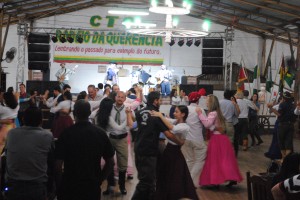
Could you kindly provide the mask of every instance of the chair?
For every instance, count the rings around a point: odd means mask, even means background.
[[[273,198],[271,192],[271,186],[272,182],[271,177],[260,175],[255,175],[251,176],[250,172],[248,172],[246,173],[247,179],[247,184],[248,196],[248,200],[273,200]]]

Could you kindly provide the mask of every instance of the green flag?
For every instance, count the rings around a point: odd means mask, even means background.
[[[268,72],[266,84],[266,91],[271,92],[271,88],[273,87],[272,75],[271,64],[271,60],[269,57],[267,63],[266,67],[268,68]]]
[[[284,81],[285,79],[285,82],[289,85],[290,89],[293,83],[294,77],[294,75],[288,72],[285,74]]]
[[[260,88],[260,70],[258,66],[256,65],[254,69],[253,84],[253,94],[258,93]]]

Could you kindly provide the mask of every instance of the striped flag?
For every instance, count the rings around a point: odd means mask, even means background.
[[[239,71],[238,82],[237,91],[244,91],[245,87],[244,86],[244,81],[248,79],[247,78],[244,67],[242,67],[242,64]]]

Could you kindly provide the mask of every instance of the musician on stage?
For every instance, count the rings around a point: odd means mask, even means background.
[[[132,74],[135,81],[134,83],[139,83],[140,85],[144,85],[148,83],[149,79],[151,76],[150,74],[146,72],[143,68],[143,65],[139,65],[138,70],[134,71]]]
[[[170,80],[171,82],[172,76],[172,72],[166,68],[166,65],[161,65],[161,70],[159,70],[156,74],[157,83],[160,84],[161,88],[161,94],[164,96],[169,96],[171,91]]]
[[[65,63],[61,63],[61,65],[60,63],[61,69],[58,70],[55,75],[58,78],[56,79],[60,82],[60,86],[62,90],[63,86],[69,83],[70,75],[74,74],[75,72],[76,65],[74,69],[69,69],[65,67],[66,65]]]
[[[117,84],[118,84],[118,73],[119,69],[117,67],[117,63],[113,62],[110,62],[108,68],[107,66],[107,70],[106,75],[104,79],[104,83],[112,85]]]

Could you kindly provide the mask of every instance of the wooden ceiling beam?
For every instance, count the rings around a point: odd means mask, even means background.
[[[227,13],[224,11],[217,10],[215,11],[211,9],[209,10],[205,8],[199,7],[198,6],[193,8],[198,9],[208,12],[211,12],[216,14],[219,15],[231,18],[232,19],[234,17],[238,17],[239,20],[252,23],[255,24],[257,24],[265,27],[281,29],[284,31],[282,27],[270,24],[255,20],[247,18],[248,17],[243,17],[236,15],[228,13]]]
[[[33,7],[39,4],[44,3],[48,3],[51,1],[47,0],[39,0],[41,1],[30,2],[26,1],[26,3],[18,3],[18,4],[11,7],[4,6],[4,10],[6,11],[17,10],[24,9],[22,8],[30,6]]]
[[[278,5],[280,7],[284,7],[286,8],[295,10],[300,11],[300,6],[290,4],[281,2],[277,0],[276,1],[272,0],[263,0],[264,3],[268,3],[274,5]]]
[[[71,1],[57,3],[53,3],[47,4],[40,6],[36,6],[24,9],[20,9],[15,12],[11,12],[8,14],[15,15],[28,12],[43,10],[47,9],[52,8],[62,7],[67,5],[83,1],[81,0],[69,0]],[[50,1],[45,1],[48,2]],[[47,12],[46,10],[45,12]]]
[[[250,6],[258,7],[260,8],[269,10],[274,12],[279,13],[286,15],[287,15],[298,18],[300,17],[300,15],[292,13],[285,11],[272,8],[271,8],[267,6],[262,5],[255,3],[250,2],[243,0],[230,0],[236,2],[237,2],[241,4],[252,5]]]
[[[221,2],[217,2],[217,5],[215,0],[202,0],[200,1],[206,4],[216,4],[216,6],[218,6],[225,9],[232,10],[233,13],[238,12],[236,11],[244,13],[247,15],[260,17],[265,18],[266,21],[270,21],[284,23],[289,23],[289,22],[281,18],[279,18],[275,16],[271,16],[266,14],[255,12],[252,10],[246,10],[236,6],[232,5],[225,4]]]

